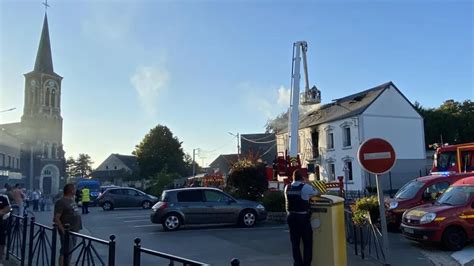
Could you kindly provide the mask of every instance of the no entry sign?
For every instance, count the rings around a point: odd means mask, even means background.
[[[369,172],[375,174],[382,174],[388,172],[392,168],[394,164],[396,159],[396,155],[394,150],[390,143],[383,139],[378,138],[374,138],[365,141],[360,147],[358,151],[358,158],[359,162],[364,169]]]

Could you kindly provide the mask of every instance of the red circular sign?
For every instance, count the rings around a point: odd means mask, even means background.
[[[378,138],[375,138],[364,141],[366,142],[362,143],[358,151],[358,158],[359,162],[364,169],[369,172],[375,174],[382,174],[388,172],[394,165],[396,158],[395,150],[393,148],[390,143],[383,139]]]

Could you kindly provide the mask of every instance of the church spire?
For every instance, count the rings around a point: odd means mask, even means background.
[[[47,18],[47,14],[45,14],[41,36],[36,58],[35,66],[34,67],[34,71],[50,74],[55,74],[53,70],[53,66],[51,50],[48,23]]]

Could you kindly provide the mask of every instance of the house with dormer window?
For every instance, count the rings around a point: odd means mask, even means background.
[[[300,118],[298,144],[298,150],[303,167],[308,169],[310,180],[316,180],[335,181],[339,175],[347,181],[347,190],[362,190],[369,186],[376,186],[372,178],[360,166],[357,160],[357,152],[361,143],[368,139],[377,137],[388,140],[396,150],[397,156],[396,164],[391,173],[393,187],[399,187],[427,164],[424,143],[424,130],[423,119],[410,102],[391,81],[367,90],[334,100],[330,103],[318,106],[308,111],[301,111]],[[287,129],[276,130],[277,152],[282,153],[288,149],[288,134]],[[388,189],[388,178],[384,183],[384,188]]]

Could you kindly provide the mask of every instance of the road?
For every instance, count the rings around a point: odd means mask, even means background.
[[[164,232],[161,225],[150,224],[149,216],[150,210],[130,209],[124,209],[105,212],[98,208],[91,208],[91,213],[82,217],[85,229],[81,233],[107,240],[113,233],[117,238],[116,257],[117,265],[132,265],[133,241],[136,237],[141,238],[143,247],[215,265],[230,265],[230,260],[235,257],[240,259],[242,265],[264,265],[287,266],[292,264],[288,230],[286,225],[271,223],[260,224],[253,228],[241,228],[234,226],[217,226],[185,227],[175,232]],[[389,234],[392,265],[411,265],[416,262],[417,266],[446,265],[474,265],[474,245],[468,246],[462,251],[453,253],[442,251],[437,246],[421,245],[407,240],[400,234]],[[373,261],[361,260],[353,254],[352,247],[348,245],[348,265],[376,265]],[[166,262],[144,254],[142,260],[142,265],[167,265]],[[35,214],[39,222],[50,225],[52,212],[40,212]],[[96,245],[98,252],[106,258],[107,250]]]

